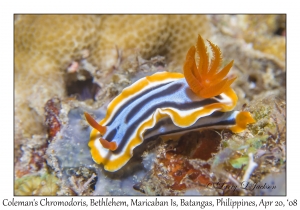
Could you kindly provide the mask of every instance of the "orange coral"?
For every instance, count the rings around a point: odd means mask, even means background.
[[[218,46],[208,41],[214,56],[210,63],[209,60],[209,56],[204,42],[200,34],[198,37],[197,46],[192,46],[187,53],[186,58],[183,69],[186,80],[193,92],[197,94],[200,97],[204,98],[208,98],[216,96],[222,93],[229,88],[232,83],[237,77],[231,78],[226,77],[229,71],[233,65],[233,61],[226,65],[222,70],[218,71],[219,66],[222,61],[221,52]],[[198,66],[195,60],[195,55],[196,51],[199,57]]]

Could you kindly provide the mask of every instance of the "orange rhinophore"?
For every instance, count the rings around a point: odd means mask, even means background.
[[[102,126],[95,121],[87,112],[84,112],[84,114],[88,123],[94,128],[99,131],[102,135],[104,135],[106,131],[106,127],[104,126]]]
[[[100,142],[104,148],[109,149],[111,151],[115,151],[117,149],[117,145],[116,142],[109,142],[106,140],[102,138],[100,138]]]

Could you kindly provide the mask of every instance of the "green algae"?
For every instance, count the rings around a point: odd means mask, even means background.
[[[47,174],[39,175],[26,175],[20,178],[15,180],[15,185],[14,187],[15,191],[15,195],[39,195],[43,196],[56,195],[58,190],[59,190],[58,180],[54,175],[45,173]]]

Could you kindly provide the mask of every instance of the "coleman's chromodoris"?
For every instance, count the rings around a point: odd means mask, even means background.
[[[234,62],[232,61],[219,71],[219,67],[222,61],[220,48],[209,41],[208,41],[213,53],[213,57],[210,61],[205,44],[201,36],[199,35],[197,45],[190,48],[187,54],[183,69],[184,74],[167,72],[159,72],[141,79],[123,90],[108,106],[106,116],[98,123],[87,113],[84,114],[89,124],[94,128],[91,132],[89,146],[91,149],[91,154],[95,162],[104,165],[105,170],[110,171],[115,171],[119,169],[129,161],[133,154],[133,149],[139,145],[145,140],[156,136],[180,133],[203,128],[228,128],[236,133],[242,131],[246,128],[247,124],[255,122],[249,112],[243,111],[233,111],[238,99],[236,94],[230,86],[236,78],[228,78],[227,75]],[[195,62],[195,56],[197,52],[200,61]]]

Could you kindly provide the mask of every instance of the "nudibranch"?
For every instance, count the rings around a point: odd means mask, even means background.
[[[205,128],[227,128],[236,133],[240,132],[246,129],[247,124],[255,122],[249,112],[243,111],[233,111],[238,99],[234,91],[230,86],[235,79],[227,76],[230,69],[233,65],[233,61],[220,70],[219,67],[222,61],[221,52],[218,46],[208,41],[208,43],[213,53],[213,57],[210,61],[206,46],[201,36],[199,34],[197,45],[190,48],[187,54],[183,69],[183,73],[159,72],[141,79],[123,90],[108,106],[106,116],[98,123],[87,113],[85,113],[86,120],[93,128],[90,135],[89,145],[92,157],[96,163],[104,165],[105,170],[113,172],[118,170],[128,162],[133,155],[133,149],[139,145],[145,140],[158,136],[185,132]],[[197,53],[197,63],[195,57]]]

